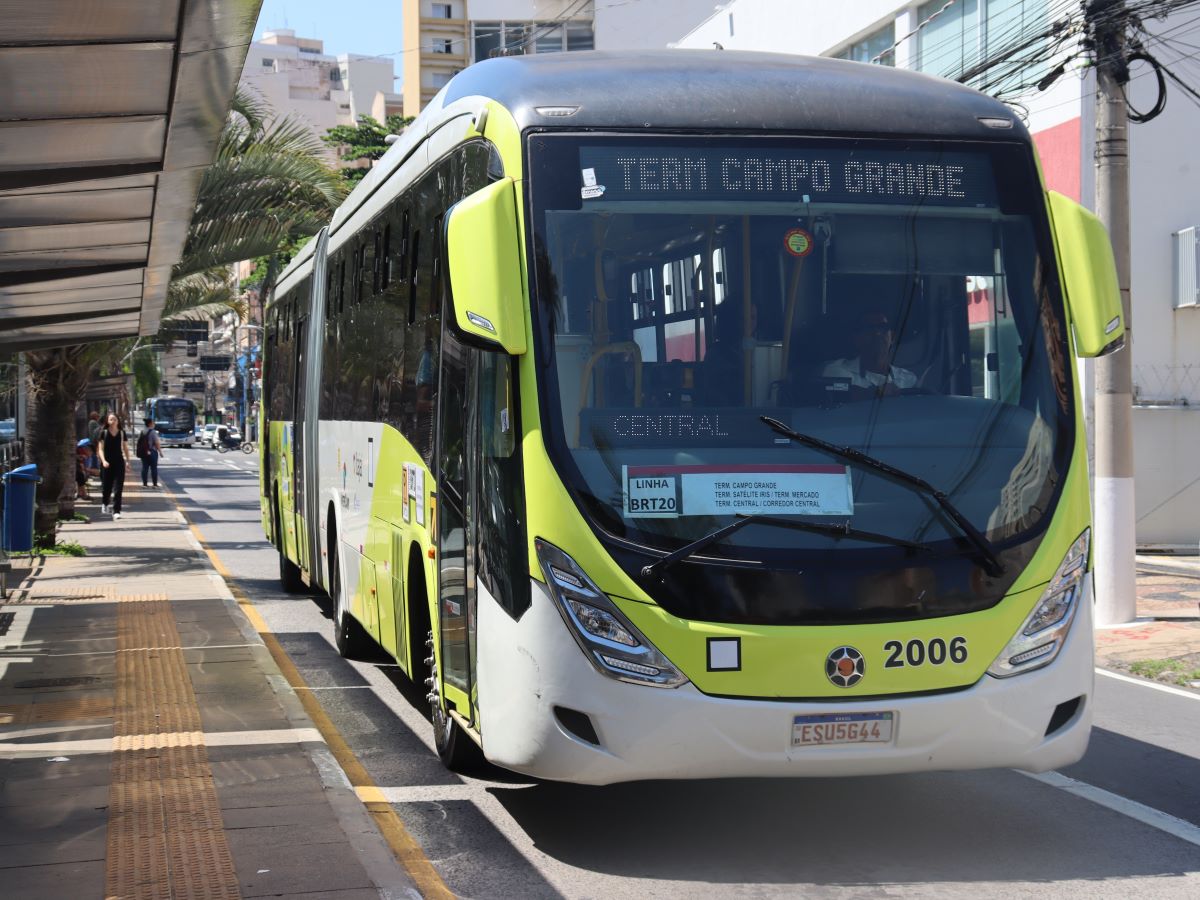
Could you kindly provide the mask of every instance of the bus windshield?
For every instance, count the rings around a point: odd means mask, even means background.
[[[838,524],[926,546],[930,557],[966,555],[962,532],[935,502],[883,473],[788,439],[762,421],[765,416],[824,442],[861,451],[928,482],[1013,563],[1027,558],[1047,521],[1073,446],[1073,396],[1062,308],[1041,190],[1028,148],[1019,144],[906,143],[844,139],[630,138],[546,134],[530,138],[535,272],[534,300],[550,450],[585,514],[603,535],[662,556],[750,514]],[[811,531],[751,525],[704,549],[705,557],[763,566],[836,565],[840,549],[844,564],[912,558],[914,551]]]
[[[195,408],[192,401],[185,399],[164,399],[160,398],[154,402],[153,411],[153,417],[157,429],[163,433],[190,433],[194,430],[195,418]]]

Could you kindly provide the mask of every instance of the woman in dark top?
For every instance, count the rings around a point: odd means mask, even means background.
[[[114,519],[120,519],[123,485],[128,455],[125,433],[120,427],[119,420],[116,414],[110,412],[107,417],[105,427],[101,433],[99,448],[103,496],[102,503],[102,514],[110,511],[110,496],[112,500],[111,508]]]

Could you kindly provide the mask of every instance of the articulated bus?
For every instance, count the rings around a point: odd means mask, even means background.
[[[1118,349],[1125,335],[1111,250],[1102,225],[1073,201],[1045,189],[1029,133],[1009,108],[966,87],[914,73],[835,60],[730,52],[669,51],[639,54],[581,53],[487,60],[458,74],[416,119],[282,275],[267,320],[261,510],[286,589],[328,592],[338,650],[352,656],[377,643],[428,693],[437,752],[451,769],[486,761],[541,778],[596,784],[651,778],[841,775],[1005,766],[1041,772],[1079,759],[1090,735],[1093,668],[1089,476],[1076,361]]]
[[[184,398],[163,396],[148,398],[145,402],[145,418],[153,420],[164,446],[181,446],[190,448],[195,440],[196,411],[194,401]]]

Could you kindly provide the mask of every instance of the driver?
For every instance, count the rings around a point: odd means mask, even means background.
[[[864,399],[875,396],[894,395],[917,386],[917,378],[912,372],[891,364],[894,334],[887,314],[876,311],[866,311],[859,314],[855,322],[853,337],[857,357],[832,360],[825,364],[822,375],[827,378],[850,379],[850,399]]]

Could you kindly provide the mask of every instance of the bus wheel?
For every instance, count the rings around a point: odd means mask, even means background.
[[[340,569],[340,564],[336,548],[336,536],[331,530],[329,559],[330,563],[329,582],[329,593],[333,606],[332,612],[334,627],[335,646],[340,656],[350,659],[362,657],[368,650],[370,639],[361,625],[350,612],[346,599]]]
[[[305,593],[307,589],[301,577],[301,571],[298,565],[289,560],[281,550],[279,556],[280,582],[282,589],[285,593],[294,594]]]
[[[284,551],[284,541],[282,531],[282,522],[278,509],[278,502],[277,497],[274,507],[274,537],[278,543],[279,569],[279,578],[282,590],[286,593],[293,594],[305,593],[307,589],[302,579],[300,567],[288,559]]]
[[[426,646],[427,656],[425,660],[427,670],[430,674],[425,683],[429,690],[427,698],[430,704],[432,725],[434,730],[435,746],[439,757],[448,770],[459,772],[469,772],[479,768],[484,760],[481,749],[462,729],[443,707],[440,691],[440,683],[433,641],[433,631],[428,631]]]

